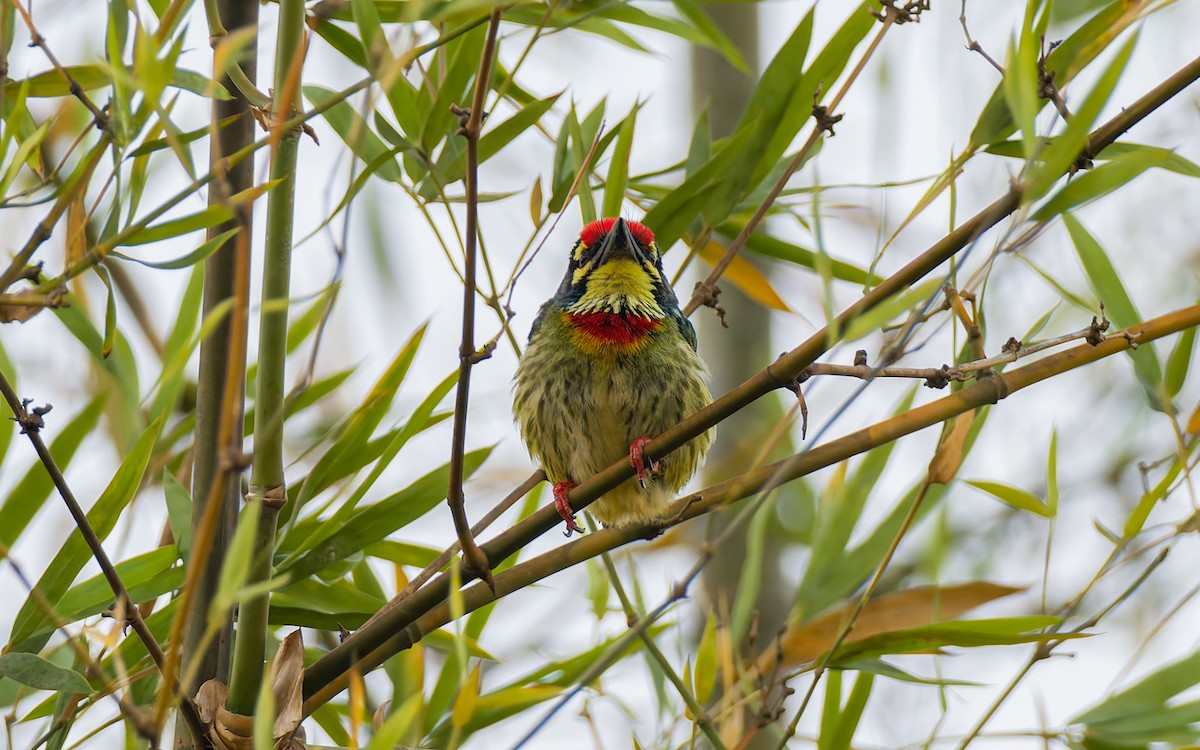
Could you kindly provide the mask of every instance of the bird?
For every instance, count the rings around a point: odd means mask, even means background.
[[[661,253],[651,229],[638,222],[621,218],[604,218],[586,224],[571,249],[566,273],[556,293],[540,307],[514,377],[513,418],[532,457],[540,463],[553,488],[554,505],[566,524],[565,536],[581,532],[566,497],[572,487],[627,455],[637,475],[596,499],[589,509],[605,527],[626,526],[662,518],[689,479],[700,468],[716,434],[711,428],[661,459],[648,461],[642,451],[650,439],[711,403],[707,367],[697,353],[697,333],[683,311],[663,269]]]

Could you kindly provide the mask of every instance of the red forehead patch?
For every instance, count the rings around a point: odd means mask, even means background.
[[[614,216],[588,223],[581,232],[580,238],[584,245],[592,246],[603,238],[611,229],[617,220]],[[648,247],[654,240],[654,235],[652,231],[641,223],[633,221],[625,221],[631,234],[643,245]]]

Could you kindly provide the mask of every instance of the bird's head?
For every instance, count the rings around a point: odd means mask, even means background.
[[[663,270],[660,253],[651,230],[640,223],[619,218],[605,218],[586,225],[572,249],[567,272],[554,299],[557,305],[570,313],[604,313],[659,320],[679,308],[678,303]]]

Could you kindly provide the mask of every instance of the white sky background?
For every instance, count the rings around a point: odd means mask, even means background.
[[[1051,425],[1058,427],[1062,501],[1050,588],[1051,603],[1070,596],[1090,578],[1109,548],[1091,521],[1118,528],[1140,493],[1135,470],[1109,484],[1108,462],[1115,453],[1152,461],[1174,450],[1166,420],[1145,410],[1127,359],[1115,357],[1012,396],[993,411],[982,439],[959,476],[1006,481],[1040,493]],[[399,398],[399,419],[456,365],[461,289],[420,215],[396,186],[374,180],[353,213],[344,289],[324,343],[318,368],[326,373],[357,365],[356,375],[302,427],[334,420],[354,406],[415,327],[428,319],[430,331]],[[933,175],[965,144],[977,113],[999,79],[995,70],[963,46],[958,3],[939,0],[919,24],[895,28],[839,111],[847,115],[816,161],[823,184],[876,183]],[[598,38],[566,33],[542,40],[521,73],[521,84],[540,97],[565,89],[559,109],[573,97],[583,113],[607,96],[610,126],[642,98],[632,171],[656,169],[681,159],[691,132],[688,48],[673,38],[636,30],[655,55],[639,54]],[[1112,256],[1144,318],[1195,302],[1200,184],[1169,172],[1153,170],[1119,193],[1077,213]],[[1061,650],[1080,655],[1041,663],[988,725],[992,731],[1056,727],[1106,694],[1157,619],[1194,583],[1199,556],[1194,540],[1184,537],[1152,581],[1098,629],[1099,635]],[[482,644],[504,661],[485,676],[485,690],[529,669],[531,651],[561,658],[623,628],[624,616],[610,615],[598,630],[585,599],[582,567],[504,600]],[[983,615],[1034,613],[1039,606],[1046,525],[1033,520],[1006,521],[999,536],[979,532],[1008,514],[997,502],[959,484],[946,499],[952,527],[975,538],[941,573],[947,583],[980,577],[1031,588],[1029,594],[980,610]],[[3,344],[18,366],[21,395],[53,403],[48,438],[86,403],[93,387],[88,356],[50,315],[0,329]],[[533,468],[510,422],[510,383],[516,357],[504,344],[473,375],[469,447],[498,446],[468,489],[469,514],[476,519]],[[530,230],[528,191],[539,173],[547,181],[554,149],[544,138],[528,133],[517,147],[487,163],[480,173],[483,192],[523,191],[508,201],[485,205],[480,219],[497,273],[505,277]],[[847,189],[826,192],[823,229],[833,256],[865,266],[925,190],[924,184],[895,190]],[[1100,118],[1105,120],[1194,57],[1200,5],[1182,1],[1149,18],[1124,78]],[[587,704],[607,747],[628,747],[631,730],[647,746],[663,726],[652,710],[653,688],[639,656],[610,671],[602,683],[607,696]],[[940,717],[937,690],[878,680],[855,745],[889,747],[925,739]],[[950,718],[938,734],[953,735],[969,729],[1030,650],[1025,646],[964,652],[939,661],[943,675],[988,685],[949,690]],[[1023,332],[1055,302],[1058,295],[1018,260],[999,260],[988,288],[988,352]],[[323,144],[301,143],[296,238],[309,234],[341,198],[349,173],[346,150],[319,118],[312,123]],[[572,205],[517,289],[514,328],[522,341],[539,304],[555,290],[580,219]],[[772,348],[781,352],[799,344],[824,319],[820,284],[808,271],[779,267],[773,283],[797,315],[774,314]],[[64,63],[93,61],[99,53],[84,46],[104,19],[99,4],[50,2],[35,5],[41,30]],[[1188,90],[1136,127],[1126,139],[1172,148],[1200,162],[1196,90]],[[39,574],[73,526],[53,496],[12,553],[29,575]],[[959,222],[1004,192],[1019,162],[981,156],[958,182]],[[936,430],[900,445],[868,511],[868,522],[906,490],[927,464]],[[448,423],[408,445],[370,497],[382,496],[447,460]],[[1076,294],[1092,297],[1065,232],[1055,226],[1026,252]],[[1023,4],[976,2],[969,7],[972,34],[999,60],[1020,18]],[[153,547],[162,524],[159,500],[147,496],[142,511],[127,516],[105,545],[117,560]],[[66,475],[86,507],[95,499],[119,460],[109,444],[88,441]],[[295,250],[293,295],[302,297],[325,287],[333,266],[330,234],[324,232]],[[946,232],[948,205],[944,199],[905,231],[882,260],[884,273],[897,268]],[[650,553],[631,547],[648,602],[658,602],[693,559],[693,552]],[[878,382],[830,429],[831,438],[885,417],[905,390],[902,384]],[[1154,640],[1134,673],[1192,652],[1196,607],[1190,605]],[[174,317],[185,274],[131,267],[164,327]],[[358,77],[354,68],[314,36],[304,81],[337,90]],[[760,8],[764,64],[806,11],[809,3],[776,2]],[[576,700],[539,735],[535,748],[590,743]],[[472,738],[471,748],[507,747],[546,709],[540,708]],[[810,399],[811,435],[825,424],[852,384],[822,383]],[[454,538],[448,514],[436,510],[402,538],[442,547]],[[1,633],[7,633],[25,592],[6,565],[0,567]],[[193,10],[190,46],[180,66],[205,71],[211,62],[202,15]],[[0,212],[8,252],[23,243],[40,212]],[[0,491],[7,491],[32,461],[28,444],[17,440],[0,470]],[[9,72],[15,79],[49,67],[19,34]],[[818,10],[814,49],[843,21],[846,3],[825,2]],[[1042,335],[1055,335],[1082,328],[1091,316],[1063,304]],[[951,358],[945,334],[904,363],[932,367]],[[155,360],[126,312],[120,319],[147,373]],[[1186,493],[1178,493],[1149,523],[1175,522],[1186,513]],[[176,114],[186,128],[203,123],[208,108],[193,97]],[[1110,54],[1065,90],[1068,104],[1083,96]],[[1100,586],[1088,613],[1125,586],[1139,567]],[[379,274],[374,256],[376,237],[400,273],[394,282]],[[152,250],[159,259],[183,255],[200,240],[193,238]],[[1040,738],[989,740],[988,748],[1041,748]],[[523,31],[501,45],[501,57],[511,65],[528,35]],[[484,307],[477,314],[480,342],[496,332],[496,317]],[[928,677],[935,673],[932,659],[914,656],[897,662]],[[809,235],[781,219],[775,230],[811,246]],[[273,39],[275,7],[263,6],[262,38]],[[675,609],[670,618],[695,618],[704,603],[692,601]],[[183,185],[173,177],[154,186],[148,202]],[[63,240],[57,235],[42,252],[54,270]],[[562,543],[552,532],[532,545],[526,556]],[[89,747],[120,747],[119,733],[109,730]],[[854,300],[859,290],[839,285],[836,309]],[[1179,402],[1189,409],[1200,389],[1190,380]],[[800,735],[814,735],[820,711],[811,710]],[[993,246],[991,232],[971,256],[976,264]],[[925,538],[922,533],[901,546],[901,559]],[[684,661],[680,645],[666,645],[678,668]],[[100,285],[88,284],[94,304],[104,302]],[[814,183],[811,165],[793,184]],[[258,80],[269,81],[269,59],[262,60]],[[1048,107],[1038,126],[1057,126]],[[996,561],[993,571],[971,566],[984,559]],[[669,270],[683,255],[678,249],[666,258]],[[832,356],[847,362],[857,344]],[[181,214],[203,207],[199,196]],[[291,362],[290,380],[304,361]]]

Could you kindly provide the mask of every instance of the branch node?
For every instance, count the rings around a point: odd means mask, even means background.
[[[902,6],[896,6],[897,0],[878,0],[883,11],[870,11],[872,15],[880,21],[886,23],[892,23],[899,25],[912,22],[919,23],[922,11],[930,10],[930,0],[911,0]]]
[[[43,417],[51,411],[53,406],[48,403],[40,407],[28,408],[34,399],[21,399],[21,407],[20,412],[10,418],[21,426],[20,434],[37,434],[45,425]]]
[[[1100,310],[1100,321],[1094,315],[1090,324],[1090,329],[1085,337],[1085,341],[1094,346],[1098,345],[1105,340],[1104,332],[1108,330],[1111,324],[1106,316],[1103,303],[1101,303]]]
[[[833,129],[834,126],[843,119],[844,115],[840,114],[831,114],[828,107],[819,104],[819,98],[822,92],[819,85],[813,96],[813,104],[811,112],[812,116],[816,122],[818,132],[825,131],[832,137],[836,135]]]
[[[952,381],[951,368],[947,365],[943,364],[941,369],[930,375],[925,379],[924,386],[933,389],[943,389]]]
[[[721,291],[720,287],[713,283],[701,281],[696,283],[693,290],[693,298],[699,306],[705,306],[714,309],[718,317],[723,328],[729,328],[726,318],[726,311],[718,302]]]

